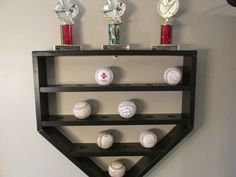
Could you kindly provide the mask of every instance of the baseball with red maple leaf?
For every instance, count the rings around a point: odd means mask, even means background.
[[[106,85],[110,85],[112,83],[113,79],[113,73],[111,69],[107,67],[103,67],[105,68],[100,68],[96,71],[95,75],[95,79],[97,83],[97,84],[105,86]]]

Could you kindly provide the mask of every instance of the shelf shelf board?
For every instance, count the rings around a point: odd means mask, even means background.
[[[133,117],[133,118],[129,119],[125,119],[120,117],[120,115],[114,114],[110,114],[104,115],[106,114],[102,115],[92,115],[87,119],[81,120],[72,115],[50,115],[48,120],[46,121],[42,121],[42,126],[47,127],[71,126],[96,126],[101,125],[99,126],[110,125],[158,125],[175,124],[179,124],[185,122],[186,119],[182,118],[182,114],[138,114]]]
[[[190,130],[190,129],[185,126],[177,126],[171,130],[166,136],[157,143],[155,147],[149,149],[141,146],[140,143],[114,143],[112,147],[108,149],[104,150],[98,147],[97,144],[93,143],[89,143],[73,144],[71,149],[70,150],[70,154],[76,158],[83,157],[107,156],[152,156],[154,157],[158,155],[164,154],[169,150],[173,148]]]
[[[174,85],[170,85],[159,83],[155,84],[149,83],[151,84],[114,84],[107,86],[101,86],[97,84],[81,84],[73,85],[69,84],[63,85],[49,85],[40,87],[40,91],[43,93],[47,93],[66,92],[99,92],[108,91],[112,92],[127,91],[186,91],[191,89],[191,87],[190,86],[178,85],[172,86]]]
[[[193,56],[197,55],[197,51],[195,50],[87,50],[67,51],[56,51],[50,50],[52,51],[34,51],[32,52],[33,56],[42,57],[48,57],[53,56],[51,57],[64,56]]]
[[[153,155],[153,149],[148,149],[143,147],[138,143],[114,143],[112,147],[108,149],[105,150],[98,147],[97,144],[93,143],[83,143],[79,144],[74,144],[71,149],[70,152],[74,157],[85,157],[92,156],[90,157],[101,156],[144,156]]]

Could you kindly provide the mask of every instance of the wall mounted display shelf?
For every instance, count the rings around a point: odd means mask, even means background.
[[[194,124],[195,91],[197,56],[197,51],[193,50],[180,50],[176,51],[156,50],[82,50],[80,51],[33,51],[33,64],[36,108],[37,124],[38,132],[86,174],[90,177],[109,177],[108,172],[101,169],[91,158],[97,156],[143,156],[138,162],[126,172],[125,177],[142,177],[170,151],[185,137],[192,131]],[[132,84],[117,84],[106,86],[101,86],[93,84],[63,85],[48,85],[47,61],[52,59],[57,60],[61,58],[58,56],[76,56],[78,59],[82,56],[179,56],[183,57],[183,80],[182,84],[174,86],[160,83]],[[71,115],[50,115],[48,98],[49,94],[56,94],[62,92],[116,92],[147,91],[182,91],[182,112],[178,114],[139,114],[130,119],[121,119],[119,115],[114,114],[104,115],[93,115],[88,119],[80,120]],[[73,143],[57,129],[61,126],[77,126],[118,125],[158,125],[173,124],[176,126],[160,140],[154,148],[150,149],[145,149],[138,143],[115,143],[110,149],[106,150],[101,149],[94,143],[85,143],[77,144]]]

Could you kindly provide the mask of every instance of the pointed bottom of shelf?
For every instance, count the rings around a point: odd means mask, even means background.
[[[146,149],[140,146],[139,143],[121,143],[115,144],[112,148],[108,150],[104,150],[100,149],[94,144],[74,144],[69,141],[60,131],[53,127],[42,128],[44,129],[39,132],[59,150],[70,160],[90,177],[108,177],[107,172],[103,171],[99,166],[90,159],[90,157],[97,156],[144,156],[129,170],[128,170],[124,177],[142,177],[171,150],[188,134],[190,133],[192,129],[185,125],[180,125],[175,126],[165,137],[161,139],[155,147],[151,149]]]

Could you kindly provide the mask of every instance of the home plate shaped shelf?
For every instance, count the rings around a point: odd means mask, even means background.
[[[143,156],[138,162],[126,172],[125,177],[142,177],[154,166],[183,139],[191,132],[194,126],[194,116],[196,77],[197,51],[189,50],[167,51],[163,50],[82,50],[78,51],[36,51],[32,52],[33,58],[34,81],[36,108],[37,126],[38,132],[86,174],[90,177],[109,177],[108,171],[103,171],[95,162],[90,157],[105,156]],[[93,84],[63,85],[48,85],[47,60],[59,60],[60,56],[73,56],[79,59],[82,56],[171,56],[179,56],[183,57],[183,81],[180,85],[172,86],[160,83],[132,84],[117,84],[104,87]],[[164,91],[169,92],[174,91],[178,91],[182,92],[182,112],[178,114],[139,114],[131,119],[121,119],[117,114],[101,115],[91,115],[89,119],[83,120],[78,120],[72,115],[49,115],[49,103],[48,98],[50,94],[56,94],[62,92],[134,92],[136,91]],[[145,149],[138,143],[115,143],[109,150],[103,150],[97,147],[96,143],[85,143],[77,144],[73,143],[63,134],[58,130],[62,126],[97,126],[108,125],[112,126],[117,125],[123,126],[128,125],[166,125],[171,124],[176,126],[161,139],[153,149]]]

